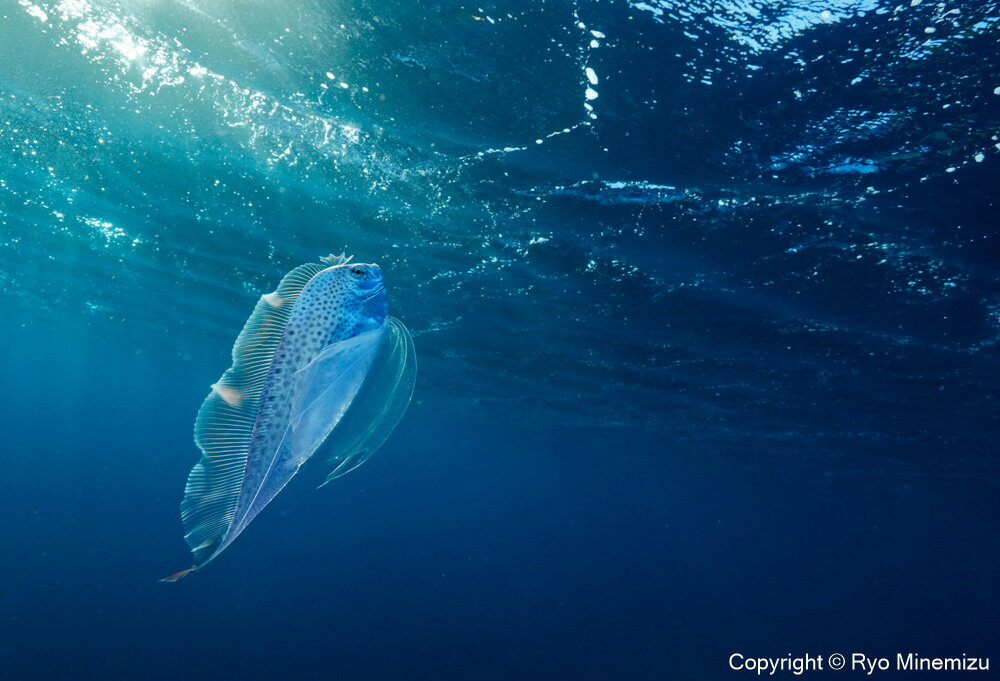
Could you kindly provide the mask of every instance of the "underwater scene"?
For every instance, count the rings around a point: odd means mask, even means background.
[[[526,0],[481,3],[379,0],[0,0],[0,281],[7,305],[0,332],[3,449],[0,506],[0,680],[699,680],[751,678],[1000,678],[1000,2],[992,0]]]

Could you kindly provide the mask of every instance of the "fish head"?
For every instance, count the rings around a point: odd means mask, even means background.
[[[325,343],[337,342],[384,327],[388,319],[388,303],[383,275],[380,267],[375,264],[338,262],[316,274],[301,293],[289,324],[302,326],[303,332],[321,337]]]
[[[339,301],[337,307],[342,315],[336,315],[335,324],[347,332],[347,337],[352,336],[382,327],[388,318],[388,303],[382,271],[377,264],[355,263],[346,263],[328,268],[317,276],[318,283],[328,294]]]
[[[368,319],[374,324],[373,328],[382,326],[388,317],[388,303],[383,274],[378,264],[355,264],[350,267],[350,273],[356,290],[356,294],[361,300],[361,314],[363,318]]]

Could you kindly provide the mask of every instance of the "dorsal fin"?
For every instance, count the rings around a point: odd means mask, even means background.
[[[345,252],[342,252],[339,256],[331,253],[330,255],[320,257],[320,260],[328,266],[335,266],[348,263],[354,256],[347,256]]]
[[[195,441],[202,452],[202,458],[190,473],[181,507],[185,538],[194,555],[196,567],[212,558],[232,519],[242,480],[252,433],[267,376],[293,307],[300,293],[315,275],[331,265],[324,263],[306,263],[286,273],[274,293],[262,296],[238,337],[232,351],[233,364],[221,377],[201,406],[195,424]]]

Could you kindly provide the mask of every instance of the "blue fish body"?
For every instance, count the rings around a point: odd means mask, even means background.
[[[288,273],[275,292],[262,297],[233,348],[233,365],[212,388],[196,419],[195,440],[204,455],[189,476],[181,509],[187,540],[196,564],[164,580],[173,582],[212,560],[226,548],[308,461],[327,474],[327,481],[356,468],[381,445],[401,417],[412,395],[416,368],[411,337],[401,323],[390,317],[382,272],[377,265],[349,264],[344,257],[329,257],[321,264],[308,263]]]

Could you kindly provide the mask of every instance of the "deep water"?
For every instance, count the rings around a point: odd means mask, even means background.
[[[997,675],[1000,344],[1000,5],[994,1],[774,0],[461,3],[179,0],[3,0],[0,4],[0,280],[6,301],[1,329],[0,679],[718,679],[756,676],[728,668],[729,655],[990,656]],[[257,299],[293,266],[341,250],[384,269],[392,312],[413,330],[420,366],[414,402],[386,446],[361,468],[319,491],[297,479],[217,561],[176,585],[156,580],[191,564],[177,512],[186,476],[198,457],[191,430],[200,401],[228,364],[231,344]]]

